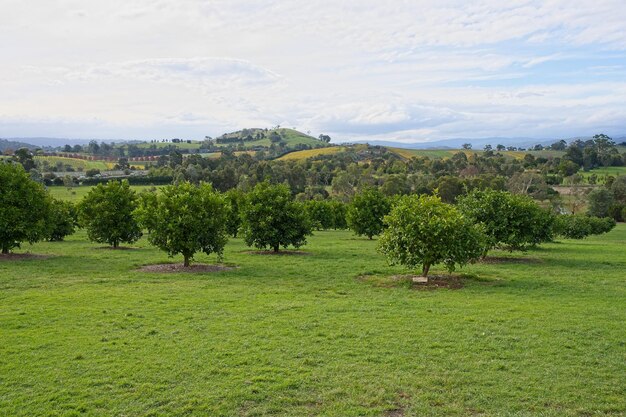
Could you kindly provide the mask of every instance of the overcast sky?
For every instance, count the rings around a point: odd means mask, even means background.
[[[101,0],[97,1],[25,0],[0,0],[0,137],[31,137],[35,136],[108,139],[201,138],[247,127],[268,127],[279,124],[305,131],[330,134],[334,140],[367,139],[422,141],[457,137],[523,136],[541,138],[569,137],[604,132],[612,136],[626,133],[626,6],[623,0],[470,1],[330,0],[275,1],[253,0]]]

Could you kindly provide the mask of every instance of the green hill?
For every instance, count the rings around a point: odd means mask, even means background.
[[[277,143],[284,142],[287,147],[306,146],[317,147],[326,146],[327,144],[314,137],[293,129],[285,128],[270,129],[250,128],[234,132],[224,134],[214,139],[215,146],[241,145],[242,143],[246,148],[261,147],[269,147],[273,142]]]

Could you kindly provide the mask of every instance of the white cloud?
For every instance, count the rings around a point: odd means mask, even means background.
[[[377,137],[421,140],[453,136],[500,135],[511,136],[585,134],[607,126],[619,133],[625,132],[626,82],[626,11],[621,0],[528,0],[496,1],[426,0],[381,2],[372,0],[318,1],[238,0],[110,0],[106,2],[77,2],[73,0],[23,1],[5,0],[0,5],[3,22],[0,33],[4,62],[0,69],[0,136],[27,136],[48,128],[47,136],[83,135],[92,126],[91,136],[152,136],[161,132],[178,132],[175,136],[196,137],[248,126],[269,126],[279,122],[341,137]]]

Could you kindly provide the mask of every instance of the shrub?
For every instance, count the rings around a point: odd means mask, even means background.
[[[148,239],[150,243],[167,252],[170,257],[182,253],[184,260],[184,266],[189,266],[194,254],[200,251],[207,254],[216,253],[220,258],[227,240],[226,221],[228,207],[224,197],[215,192],[209,184],[203,184],[196,186],[186,182],[176,185],[164,187],[159,194],[152,197],[144,196],[136,212],[139,222],[150,231]]]
[[[380,234],[384,227],[383,218],[390,212],[391,206],[389,199],[376,189],[372,188],[368,188],[356,195],[347,210],[346,218],[348,227],[355,232],[358,236],[366,235],[370,240],[374,236]]]
[[[231,189],[225,193],[225,196],[228,209],[226,220],[226,227],[228,234],[234,238],[236,238],[241,227],[241,210],[245,200],[245,196],[243,192],[237,189]]]
[[[391,264],[400,264],[412,269],[421,267],[423,276],[427,276],[431,266],[443,263],[449,272],[455,271],[456,264],[462,266],[482,256],[486,249],[486,238],[482,231],[480,226],[475,225],[453,206],[442,202],[440,198],[435,196],[419,196],[413,195],[401,198],[385,219],[387,227],[381,236],[378,249],[385,255]]]
[[[14,248],[19,248],[21,243],[25,241],[31,243],[39,241],[47,237],[50,229],[49,219],[51,208],[51,199],[42,186],[31,179],[29,175],[20,164],[4,163],[0,162],[0,248],[2,253],[6,254]]]
[[[247,196],[242,214],[242,228],[246,244],[261,249],[269,247],[275,252],[279,251],[280,246],[287,247],[291,245],[297,248],[306,244],[306,237],[311,234],[311,225],[302,203],[293,201],[289,188],[284,185],[273,185],[266,182],[257,184]]]
[[[334,218],[333,207],[329,201],[321,200],[310,200],[303,204],[305,204],[307,214],[312,223],[312,226],[319,230],[326,230],[332,228],[334,225]]]
[[[558,215],[555,222],[555,232],[560,236],[571,239],[583,239],[591,234],[591,226],[588,215],[572,214],[570,215]]]
[[[527,247],[551,240],[553,235],[554,215],[548,211],[543,209],[528,196],[516,195],[505,191],[485,190],[474,190],[469,194],[459,199],[459,209],[474,222],[484,225],[490,249],[501,244],[507,246],[512,250],[523,250]]]
[[[589,194],[588,199],[588,214],[592,216],[599,217],[605,217],[609,215],[609,207],[613,204],[614,200],[613,195],[609,190],[603,187],[592,190]]]
[[[347,215],[347,205],[341,201],[335,200],[331,200],[330,203],[332,209],[333,223],[333,229],[337,230],[338,229],[342,230],[348,228],[346,219]]]
[[[615,220],[609,217],[600,218],[596,217],[590,217],[591,234],[597,235],[606,233],[612,230],[616,225]]]
[[[88,238],[95,242],[106,243],[116,248],[122,243],[133,243],[141,237],[142,233],[137,221],[132,214],[137,207],[138,198],[135,192],[131,190],[128,181],[123,181],[109,181],[107,185],[99,184],[91,190],[78,205],[79,217],[79,223],[87,229]]]
[[[62,241],[67,236],[73,234],[77,225],[77,213],[76,208],[73,203],[67,201],[57,200],[52,200],[51,209],[49,219],[49,235],[48,237],[50,241]]]
[[[561,215],[557,216],[555,226],[556,234],[569,239],[582,239],[590,235],[594,235],[606,233],[614,228],[617,223],[611,218],[599,218],[591,216],[578,214],[572,215]]]

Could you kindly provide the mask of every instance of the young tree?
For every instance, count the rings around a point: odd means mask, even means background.
[[[466,196],[460,198],[458,206],[462,213],[475,223],[483,224],[488,237],[489,249],[499,245],[505,245],[514,250],[523,250],[528,246],[551,240],[553,230],[554,216],[548,211],[543,209],[528,196],[516,195],[503,191],[497,191],[489,190],[475,190]]]
[[[248,246],[254,246],[260,249],[270,247],[275,252],[279,251],[280,246],[286,247],[292,245],[297,248],[306,244],[306,236],[311,235],[311,223],[301,203],[293,201],[289,188],[284,185],[274,185],[264,182],[256,185],[252,191],[247,194],[244,208],[242,212],[242,229],[245,237],[245,241]]]
[[[75,206],[73,203],[66,201],[53,199],[51,205],[51,209],[48,222],[49,224],[49,235],[48,237],[50,241],[62,241],[67,236],[73,234],[77,225],[77,211]]]
[[[614,200],[613,195],[609,189],[602,187],[593,190],[589,193],[588,198],[588,214],[592,216],[599,217],[607,217],[609,214],[609,207],[613,204]]]
[[[317,230],[326,230],[332,228],[334,224],[333,208],[330,202],[325,200],[310,200],[305,203],[305,208],[310,219]]]
[[[48,223],[51,207],[51,199],[42,186],[33,181],[21,165],[12,163],[0,163],[0,249],[2,254],[6,254],[15,248],[19,248],[22,241],[34,243],[47,237],[50,227]]]
[[[140,224],[150,231],[148,239],[150,243],[167,252],[170,257],[182,253],[184,260],[184,266],[188,267],[194,254],[201,251],[207,254],[215,253],[221,258],[227,239],[226,223],[228,210],[227,204],[223,196],[213,190],[211,185],[203,183],[198,186],[185,182],[180,184],[164,187],[161,192],[153,197],[143,197],[141,203],[136,211]]]
[[[367,188],[360,193],[356,194],[346,213],[347,224],[358,236],[365,235],[370,239],[374,236],[380,234],[384,228],[383,217],[389,213],[391,206],[389,199],[376,189],[372,188]]]
[[[338,229],[344,229],[348,228],[346,219],[347,213],[347,205],[341,201],[337,200],[330,200],[329,204],[330,204],[332,210],[333,222],[333,229],[337,230]]]
[[[401,198],[384,220],[388,228],[381,234],[378,250],[385,255],[391,264],[400,264],[412,269],[416,269],[421,266],[423,278],[427,276],[432,265],[443,263],[449,272],[455,271],[456,265],[462,266],[480,257],[485,251],[485,237],[480,227],[475,225],[467,218],[462,215],[454,206],[444,203],[436,196],[412,195]]]
[[[245,194],[241,190],[235,189],[231,189],[224,194],[228,208],[228,211],[226,219],[226,227],[228,234],[234,238],[236,238],[241,226],[241,210],[245,200]]]
[[[88,238],[93,241],[108,244],[116,248],[122,243],[133,243],[141,237],[142,233],[137,221],[132,213],[136,209],[138,200],[136,194],[130,187],[128,181],[123,181],[109,181],[106,185],[100,184],[91,190],[78,205],[79,217],[79,223],[87,229]]]

